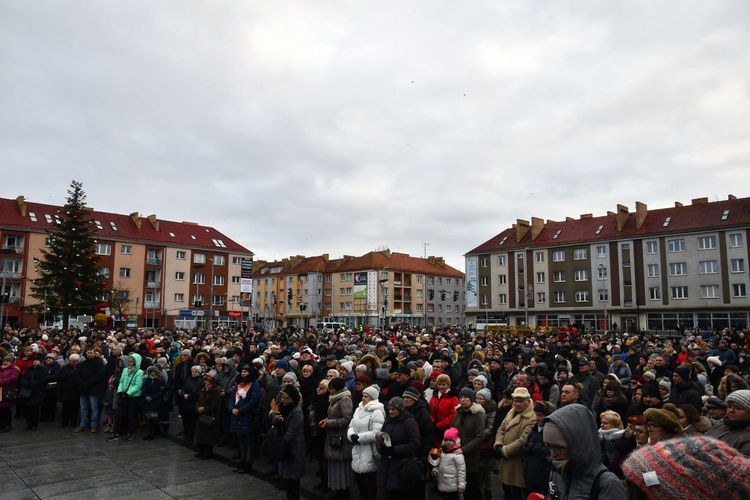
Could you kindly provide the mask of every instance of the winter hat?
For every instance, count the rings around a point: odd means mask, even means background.
[[[642,394],[644,398],[649,396],[654,397],[660,398],[661,396],[658,386],[652,382],[650,382],[645,384],[642,388]]]
[[[721,441],[703,436],[696,436],[662,441],[653,446],[644,446],[634,451],[623,464],[622,469],[626,478],[650,497],[666,500],[702,497],[735,499],[750,498],[750,477],[747,473],[750,468],[750,460],[733,448]],[[650,481],[654,475],[648,473],[655,473],[658,483],[654,484]]]
[[[290,371],[283,376],[282,381],[291,380],[293,384],[297,382],[297,377],[295,373]]]
[[[433,370],[430,375],[429,377],[431,381],[432,380],[437,379],[438,376],[442,374],[443,373],[439,370]]]
[[[181,357],[183,355],[188,356],[192,356],[192,352],[188,349],[183,349],[180,353]]]
[[[284,359],[277,361],[276,368],[278,369],[282,369],[288,372],[290,371],[290,367],[289,362]]]
[[[471,388],[467,387],[465,387],[460,391],[459,395],[459,399],[461,397],[467,397],[472,402],[476,401],[475,400],[475,396],[474,392]]]
[[[404,374],[410,377],[411,377],[411,371],[408,367],[404,366],[400,366],[399,368],[398,366],[397,373],[400,374]]]
[[[738,390],[731,393],[726,399],[726,403],[734,402],[738,404],[742,407],[747,411],[750,411],[750,390]]]
[[[475,377],[479,375],[479,370],[477,369],[470,369],[467,374],[467,376],[471,376],[471,375],[475,376]]]
[[[379,368],[377,369],[376,370],[376,377],[381,380],[386,380],[390,377],[390,373],[388,369],[386,368]]]
[[[294,405],[298,404],[300,400],[300,395],[297,389],[292,385],[287,385],[280,390],[291,398]]]
[[[372,383],[371,379],[367,375],[361,374],[363,375],[360,375],[355,378],[355,382],[360,382],[368,386]]]
[[[566,448],[568,447],[568,444],[560,429],[558,425],[553,422],[549,420],[545,419],[545,424],[543,428],[543,442],[548,445]]]
[[[164,365],[168,365],[168,359],[166,357],[161,357],[157,359],[157,363],[161,363],[162,362],[166,364]]]
[[[473,380],[479,380],[482,384],[483,388],[487,387],[487,380],[485,376],[483,375],[479,375]]]
[[[644,417],[647,422],[652,422],[656,425],[664,428],[668,432],[672,434],[680,434],[682,431],[682,427],[677,416],[674,412],[667,408],[670,404],[668,404],[662,409],[653,408],[647,409],[644,413]],[[670,406],[674,408],[674,404]]]
[[[351,373],[353,369],[353,363],[350,361],[346,361],[342,363],[341,362],[340,366],[345,369],[347,373]]]
[[[405,411],[406,407],[404,401],[401,397],[392,397],[388,403],[387,407],[392,407],[396,409],[401,413]]]
[[[449,440],[455,442],[453,443],[457,443],[459,439],[458,434],[459,436],[459,432],[457,428],[453,427],[451,427],[444,432],[443,440]]]
[[[656,376],[654,372],[649,370],[643,373],[643,377],[649,380],[654,381],[656,380]]]
[[[671,383],[668,379],[664,378],[659,382],[659,386],[662,387],[664,387],[667,391],[668,394],[671,390]]]
[[[492,396],[490,390],[486,388],[484,388],[476,392],[475,396],[479,396],[481,395],[488,403],[492,398]]]
[[[686,366],[680,366],[674,370],[674,373],[680,376],[683,380],[683,381],[688,382],[690,379],[691,372],[691,368]]]
[[[343,379],[339,378],[335,378],[329,381],[329,387],[333,388],[336,392],[337,392],[344,389],[345,388],[345,384]]]
[[[711,363],[718,367],[720,367],[722,364],[721,359],[717,356],[711,356],[706,359],[707,363]]]
[[[265,366],[265,363],[262,357],[257,357],[252,360],[252,364],[255,366],[259,366],[261,367]]]
[[[706,404],[707,409],[727,409],[727,404],[719,398],[715,396],[712,396],[707,399]]]
[[[529,391],[524,387],[517,387],[513,392],[512,396],[515,400],[515,398],[524,399],[528,399],[531,397]]]
[[[379,390],[377,386],[370,386],[365,389],[364,388],[363,394],[365,394],[369,396],[372,400],[376,400],[377,401],[379,397]]]
[[[191,368],[191,372],[193,371],[197,371],[199,375],[200,374],[203,372],[203,369],[201,365],[193,365]]]
[[[411,386],[409,386],[404,390],[403,394],[403,398],[409,398],[415,401],[419,401],[419,392],[415,387]]]
[[[559,373],[563,372],[567,374],[569,373],[569,372],[566,366],[560,366],[557,371]]]
[[[556,409],[555,405],[548,401],[539,401],[535,403],[533,408],[534,412],[542,415],[547,416],[554,412]]]

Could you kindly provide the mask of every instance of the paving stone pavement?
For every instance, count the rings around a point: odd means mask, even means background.
[[[133,441],[106,442],[107,433],[74,433],[72,428],[60,428],[58,423],[40,423],[38,431],[24,431],[25,420],[14,419],[12,432],[0,434],[0,500],[26,500],[49,499],[61,500],[98,499],[117,499],[150,500],[199,498],[205,500],[230,498],[245,499],[284,499],[286,494],[276,487],[277,482],[272,477],[273,465],[260,459],[254,464],[254,473],[241,475],[232,472],[234,450],[224,447],[214,447],[214,459],[202,460],[194,457],[196,448],[173,436],[147,441],[142,440],[144,432],[137,433]],[[318,481],[314,473],[318,465],[307,463],[307,475],[302,481],[302,498],[314,500],[324,500],[331,497],[316,493],[313,487]],[[493,498],[502,498],[502,488],[495,479]],[[182,428],[178,419],[171,429],[174,434]],[[352,486],[352,500],[359,497],[356,486]],[[439,498],[430,492],[428,499]]]

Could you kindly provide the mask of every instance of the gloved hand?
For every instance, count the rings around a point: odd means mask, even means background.
[[[503,445],[497,445],[494,449],[496,458],[500,459],[503,458],[502,451]]]
[[[150,396],[146,396],[145,399],[146,402],[150,402],[152,399],[152,397]]]
[[[350,439],[353,444],[357,444],[359,440],[359,436],[357,434],[353,434],[350,438]]]
[[[393,451],[394,451],[392,447],[383,447],[381,454],[385,456],[389,456],[389,457],[393,455]]]

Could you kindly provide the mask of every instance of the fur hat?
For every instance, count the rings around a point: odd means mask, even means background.
[[[722,364],[721,359],[717,356],[711,356],[706,359],[707,363],[711,363],[718,367],[722,366]]]
[[[644,413],[644,417],[647,422],[652,422],[656,425],[662,427],[671,434],[680,434],[682,431],[682,427],[676,414],[672,409],[676,409],[673,404],[668,403],[661,409],[653,408],[647,409]]]
[[[750,390],[738,390],[731,393],[726,399],[726,403],[734,402],[743,407],[746,411],[750,411]]]
[[[459,398],[462,397],[466,397],[472,401],[470,402],[475,402],[475,396],[474,392],[471,388],[467,387],[464,387],[459,393]]]
[[[730,446],[719,440],[702,436],[695,436],[662,441],[653,446],[646,446],[636,449],[623,464],[622,469],[626,479],[642,490],[650,498],[659,498],[665,500],[692,498],[724,498],[731,499],[750,498],[750,477],[747,473],[750,468],[750,460]],[[653,471],[658,479],[658,484],[647,486],[644,475]]]
[[[555,405],[548,401],[539,401],[535,403],[533,408],[534,412],[542,415],[547,416],[554,412],[556,409]]]
[[[453,427],[451,427],[444,432],[443,441],[448,440],[455,442],[453,443],[458,443],[459,441],[459,432],[457,428]]]
[[[363,394],[367,395],[372,399],[377,401],[379,397],[379,390],[377,386],[370,386],[366,388],[365,388],[363,392]]]
[[[513,392],[512,396],[514,399],[517,398],[529,399],[531,397],[529,391],[524,387],[517,387]]]

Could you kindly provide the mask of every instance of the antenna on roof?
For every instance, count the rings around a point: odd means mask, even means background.
[[[424,258],[427,258],[427,247],[431,244],[427,242],[423,242],[422,244],[424,253]]]

